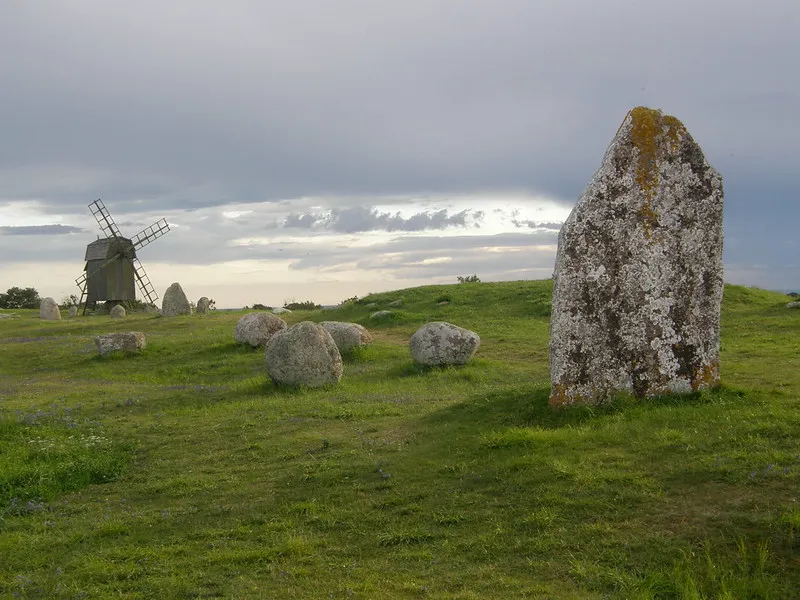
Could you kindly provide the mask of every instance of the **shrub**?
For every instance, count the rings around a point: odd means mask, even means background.
[[[467,276],[457,276],[457,279],[459,283],[475,283],[480,282],[480,281],[479,277],[475,274]]]

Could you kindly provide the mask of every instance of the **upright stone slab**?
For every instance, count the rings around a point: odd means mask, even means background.
[[[641,398],[673,392],[688,392],[712,386],[719,382],[719,329],[722,294],[723,192],[721,176],[707,163],[700,148],[677,118],[640,106],[629,111],[606,153],[602,164],[565,223],[559,235],[552,308],[550,353],[551,405],[599,404],[617,392],[626,392]]]
[[[168,287],[164,295],[162,303],[162,314],[165,316],[176,316],[186,314],[191,314],[191,306],[187,297],[179,283],[175,282]]]
[[[52,297],[46,297],[40,301],[40,307],[39,318],[45,320],[61,320],[61,316],[58,304],[56,302]]]

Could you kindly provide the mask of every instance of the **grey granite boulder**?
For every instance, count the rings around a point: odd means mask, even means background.
[[[61,320],[61,315],[57,302],[51,297],[47,297],[41,300],[40,305],[39,318],[45,320]]]
[[[339,382],[343,371],[341,355],[332,337],[321,325],[308,321],[304,321],[274,334],[266,344],[265,358],[268,374],[275,384],[295,386],[318,387]]]
[[[199,314],[205,314],[209,312],[210,302],[209,298],[203,296],[197,301],[196,308],[196,312]]]
[[[95,337],[95,342],[101,357],[114,352],[121,352],[129,354],[140,353],[146,346],[146,338],[144,333],[140,332],[128,332],[124,333],[119,333],[103,334]]]
[[[398,308],[402,306],[403,306],[404,302],[402,298],[391,301],[387,305],[388,307],[393,308]]]
[[[719,331],[722,294],[723,190],[721,177],[706,161],[700,148],[679,119],[639,106],[629,112],[607,150],[602,163],[560,231],[554,278],[550,340],[551,405],[599,404],[622,392],[641,398],[673,392],[688,392],[717,385],[719,378]]]
[[[470,360],[480,345],[480,338],[476,332],[445,322],[431,322],[422,326],[412,335],[409,345],[410,352],[414,361],[420,365],[430,366],[463,365]]]
[[[175,316],[187,314],[191,314],[191,306],[187,297],[179,283],[175,282],[169,286],[164,295],[161,314],[164,316]]]
[[[248,344],[253,347],[261,346],[265,345],[268,341],[276,332],[287,328],[287,324],[280,318],[268,312],[253,312],[247,314],[240,318],[236,325],[234,333],[235,341],[241,344]]]
[[[277,315],[280,314],[291,314],[292,310],[289,309],[284,307],[276,307],[272,309],[272,313]]]
[[[78,307],[74,305],[73,305],[69,307],[68,316],[71,317],[76,317],[78,314]]]
[[[375,321],[388,320],[393,314],[393,312],[388,310],[380,310],[370,314],[370,319]]]
[[[372,343],[372,337],[368,330],[360,324],[347,322],[331,321],[323,321],[320,324],[332,337],[340,353],[344,354],[352,351],[358,348],[364,347]]]
[[[126,317],[126,312],[125,308],[121,305],[117,304],[110,310],[109,314],[110,318],[115,319],[121,319]]]

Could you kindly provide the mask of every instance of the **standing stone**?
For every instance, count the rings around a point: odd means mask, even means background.
[[[185,314],[191,314],[191,306],[185,293],[179,283],[175,282],[169,286],[164,295],[162,303],[162,314],[165,316],[175,316]]]
[[[71,317],[76,317],[78,314],[78,307],[74,305],[72,305],[69,309],[68,316]]]
[[[602,403],[619,391],[641,398],[673,392],[688,392],[713,386],[719,383],[719,329],[722,294],[722,227],[723,189],[720,175],[707,163],[701,150],[679,119],[640,106],[629,112],[607,150],[602,164],[565,223],[559,235],[552,308],[550,354],[551,406]]]
[[[305,320],[289,328],[276,332],[266,344],[265,359],[269,377],[278,385],[318,387],[339,382],[343,371],[343,365],[340,353],[332,337],[321,325]]]
[[[118,304],[111,308],[109,314],[110,318],[115,319],[121,319],[126,317],[126,312],[125,308],[121,305]]]
[[[58,304],[56,302],[52,297],[47,297],[41,300],[39,318],[45,320],[61,320],[61,316]]]
[[[196,312],[199,314],[205,314],[209,312],[210,301],[208,297],[202,296],[198,301],[196,307]]]

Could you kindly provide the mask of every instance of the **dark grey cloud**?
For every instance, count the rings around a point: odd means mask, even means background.
[[[31,236],[29,235],[43,236],[60,235],[76,233],[87,233],[84,229],[77,227],[55,224],[50,225],[13,226],[0,226],[0,235]]]
[[[190,210],[239,202],[275,202],[299,197],[473,192],[499,189],[540,192],[572,204],[590,179],[627,109],[639,104],[660,107],[682,119],[726,181],[726,234],[750,229],[741,246],[726,246],[726,262],[744,264],[754,251],[775,268],[781,241],[796,235],[795,148],[800,129],[795,113],[800,100],[800,58],[800,4],[794,0],[674,0],[667,9],[656,3],[621,0],[538,1],[409,0],[374,3],[361,0],[236,1],[184,0],[123,3],[83,0],[79,3],[0,2],[0,201],[34,199],[65,217],[84,215],[87,203],[101,195],[115,215],[146,211],[156,218],[168,210]],[[293,211],[298,219],[315,214],[304,207]]]
[[[420,212],[404,218],[399,212],[382,212],[374,207],[351,207],[344,209],[333,209],[324,212],[303,214],[289,214],[284,223],[284,228],[311,229],[323,229],[341,233],[353,233],[373,231],[395,232],[400,231],[412,232],[428,230],[439,230],[451,227],[466,227],[471,224],[477,226],[484,216],[483,211],[462,210],[450,215],[447,209]]]

